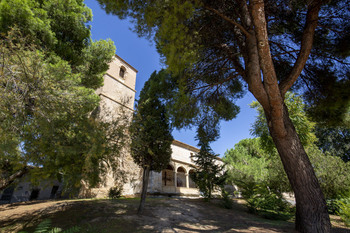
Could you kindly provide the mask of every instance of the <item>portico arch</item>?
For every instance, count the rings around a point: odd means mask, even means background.
[[[188,186],[186,184],[186,171],[184,167],[181,166],[177,168],[177,187],[184,187]]]

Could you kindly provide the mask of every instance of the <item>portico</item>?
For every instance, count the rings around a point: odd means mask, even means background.
[[[173,152],[171,160],[167,168],[159,172],[151,172],[150,177],[148,193],[152,194],[175,195],[195,196],[199,196],[199,191],[196,187],[195,183],[191,179],[190,175],[194,170],[195,165],[193,161],[193,155],[199,152],[199,149],[178,141],[174,140],[172,147]]]

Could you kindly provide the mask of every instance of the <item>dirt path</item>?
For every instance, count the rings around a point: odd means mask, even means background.
[[[283,221],[276,221],[264,219],[246,212],[245,208],[237,199],[233,209],[229,210],[222,208],[217,202],[207,203],[202,200],[190,199],[164,198],[148,198],[146,203],[144,215],[139,216],[136,212],[138,205],[138,200],[134,199],[110,200],[75,200],[42,202],[0,206],[0,232],[17,232],[23,229],[27,232],[33,232],[36,225],[44,219],[52,219],[52,227],[59,227],[63,229],[68,229],[74,226],[78,226],[80,228],[79,232],[164,232],[164,233],[177,232],[185,233],[192,232],[264,232],[295,232],[293,228],[295,224]],[[335,232],[345,233],[350,231],[338,227]]]

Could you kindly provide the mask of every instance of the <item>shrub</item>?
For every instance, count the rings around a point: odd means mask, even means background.
[[[259,214],[266,218],[273,219],[287,219],[291,218],[294,211],[290,203],[284,200],[280,194],[272,192],[265,186],[261,185],[257,185],[254,189],[254,194],[247,198],[247,206],[249,211],[255,213]]]
[[[330,214],[335,214],[337,215],[340,209],[339,206],[338,202],[340,201],[336,199],[329,199],[327,200],[326,201],[329,215]]]
[[[346,226],[350,226],[350,199],[344,199],[344,201],[340,201],[338,202],[339,206],[339,211],[338,213],[341,218],[344,222]]]
[[[330,199],[326,200],[327,204],[328,212],[330,214],[339,215],[340,210],[341,212],[340,206],[342,205],[339,203],[350,204],[350,197],[346,198]]]
[[[233,206],[233,202],[228,192],[223,188],[222,189],[222,206],[227,209],[232,209]]]
[[[113,199],[117,199],[121,197],[122,191],[122,187],[118,186],[117,186],[110,188],[108,195],[109,198]]]

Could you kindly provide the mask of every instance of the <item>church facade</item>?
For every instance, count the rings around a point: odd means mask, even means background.
[[[194,170],[193,155],[199,152],[199,149],[176,140],[174,140],[171,146],[172,150],[171,160],[167,168],[160,172],[151,171],[149,180],[148,193],[155,195],[175,195],[198,196],[199,192],[194,183],[191,179],[190,175]],[[114,112],[120,112],[121,107],[132,116],[136,90],[135,89],[137,70],[121,58],[116,55],[111,64],[104,78],[104,86],[97,91],[101,98],[102,105],[102,109],[108,109]],[[127,147],[124,154],[120,155],[121,172],[125,175],[123,182],[123,195],[130,196],[137,195],[141,192],[142,184],[142,171],[133,161]],[[96,197],[106,197],[109,189],[115,185],[119,185],[118,178],[110,174],[107,178],[105,185],[93,190]],[[218,163],[223,163],[219,159]]]
[[[194,170],[195,165],[193,159],[194,154],[199,152],[199,149],[176,140],[174,140],[171,146],[172,150],[172,154],[170,162],[166,169],[162,170],[161,172],[157,172],[151,171],[149,180],[148,193],[155,195],[176,195],[195,196],[199,196],[199,192],[195,184],[192,180],[190,175]]]

